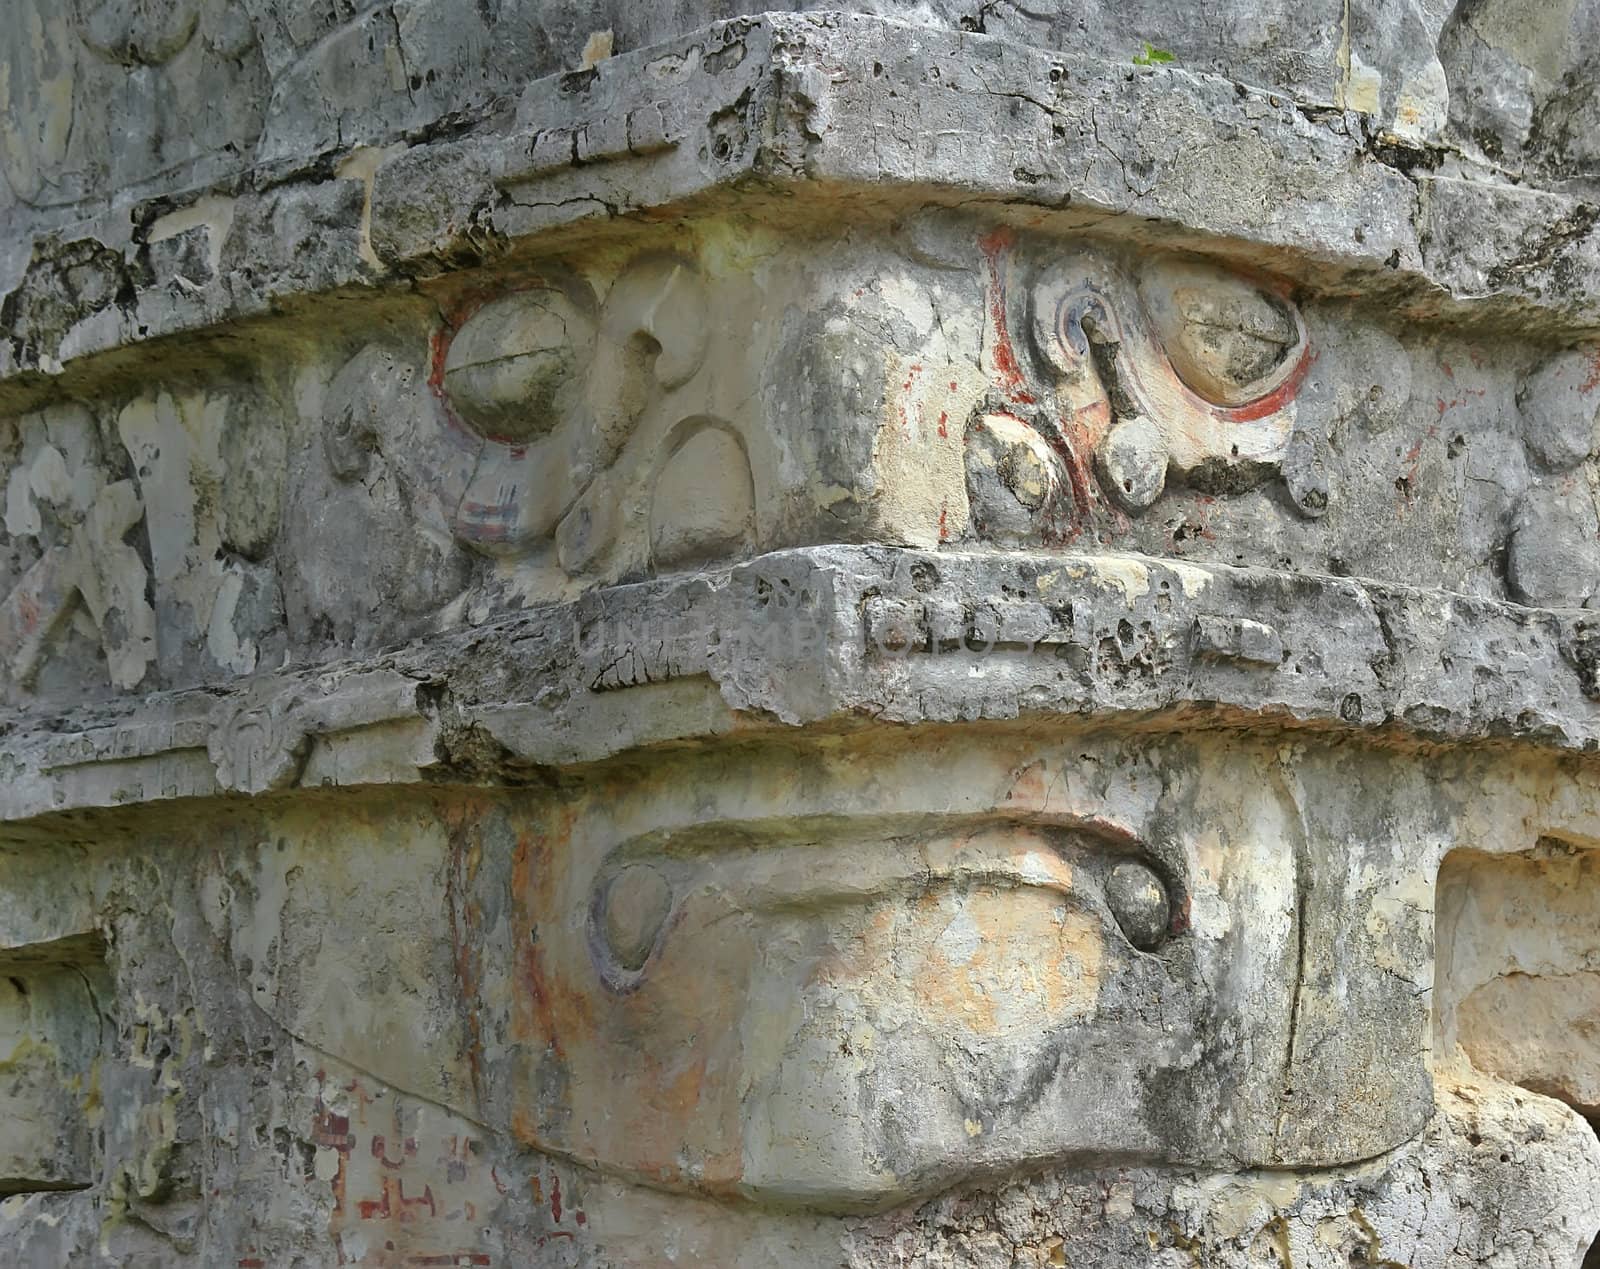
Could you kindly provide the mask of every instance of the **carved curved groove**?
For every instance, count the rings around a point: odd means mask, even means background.
[[[734,553],[751,540],[755,530],[755,492],[747,439],[735,425],[715,416],[697,415],[680,420],[663,440],[656,453],[650,492],[649,528],[651,560],[657,568],[682,567]]]

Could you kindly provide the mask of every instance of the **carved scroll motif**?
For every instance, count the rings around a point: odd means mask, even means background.
[[[1137,282],[1115,261],[1099,254],[1075,253],[1052,263],[1040,274],[1032,293],[1032,337],[1039,356],[1059,377],[1058,393],[1079,437],[1094,447],[1101,484],[1130,512],[1150,506],[1163,490],[1170,470],[1194,483],[1228,491],[1247,487],[1282,463],[1294,429],[1294,396],[1312,358],[1303,320],[1292,303],[1246,280],[1201,264],[1161,261],[1145,269]]]
[[[706,347],[705,302],[701,283],[690,265],[674,257],[652,255],[628,267],[598,310],[586,285],[573,281],[543,283],[468,308],[435,337],[428,383],[441,416],[440,444],[430,460],[431,476],[458,539],[488,554],[517,554],[555,533],[560,564],[571,574],[581,571],[608,547],[614,533],[615,491],[608,488],[610,469],[655,394],[682,385],[699,369]]]

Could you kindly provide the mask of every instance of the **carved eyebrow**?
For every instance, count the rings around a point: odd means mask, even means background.
[[[687,823],[626,838],[605,852],[608,859],[709,854],[787,844],[800,845],[844,837],[897,841],[918,837],[953,836],[989,829],[1005,828],[1049,834],[1068,833],[1098,841],[1120,853],[1150,854],[1146,841],[1128,826],[1102,816],[1085,816],[1055,812],[1020,814],[1000,809],[974,813],[817,814],[794,816],[769,816]]]

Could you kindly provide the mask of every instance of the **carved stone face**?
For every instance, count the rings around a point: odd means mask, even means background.
[[[1158,906],[1170,927],[1166,893],[1130,843],[1003,822],[849,824],[816,817],[767,831],[731,824],[631,841],[609,855],[595,879],[587,946],[617,1023],[660,1020],[663,1059],[692,1057],[680,1078],[698,1084],[698,1096],[750,1087],[704,1179],[775,1198],[830,1204],[872,1203],[888,1192],[944,1181],[953,1169],[1002,1163],[1093,1140],[1078,1135],[1097,1115],[1088,1088],[1059,1087],[1038,1098],[1067,1050],[1090,1056],[1074,1035],[1114,996],[1160,998],[1164,986],[1160,963],[1135,952],[1107,905],[1114,869],[1140,868],[1159,900],[1125,907],[1132,925]],[[1053,1102],[1064,1119],[1078,1119],[1066,1142],[1052,1142],[1019,1109]],[[1125,1123],[1104,1128],[1127,1149],[1149,1148],[1149,1126]],[[705,1010],[668,1020],[668,1002],[687,991]],[[931,1115],[927,1082],[938,1071],[952,1076]],[[1136,1026],[1149,1044],[1164,1045],[1148,1018]],[[609,1145],[629,1153],[640,1143],[632,1130]]]
[[[1338,1145],[1281,1139],[1280,1100],[1298,988],[1293,808],[1242,758],[1182,758],[1162,772],[1135,760],[1108,771],[1091,755],[964,745],[836,764],[814,755],[753,755],[739,765],[677,762],[585,797],[524,855],[517,882],[528,940],[519,952],[514,1030],[520,1049],[512,1121],[524,1140],[638,1181],[834,1210],[871,1209],[937,1191],[961,1179],[1037,1164],[1116,1158],[1153,1163],[1302,1162]],[[982,796],[949,795],[958,769]]]

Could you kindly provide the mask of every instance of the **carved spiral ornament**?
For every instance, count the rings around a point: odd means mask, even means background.
[[[1101,420],[1092,436],[1104,484],[1129,510],[1141,510],[1161,494],[1167,466],[1187,474],[1203,470],[1224,484],[1248,482],[1251,471],[1281,462],[1294,425],[1293,397],[1312,359],[1304,322],[1291,302],[1245,279],[1198,263],[1160,261],[1145,268],[1137,282],[1114,259],[1078,252],[1052,263],[1040,273],[1032,294],[1032,337],[1039,356],[1061,378],[1061,389],[1075,417]]]

